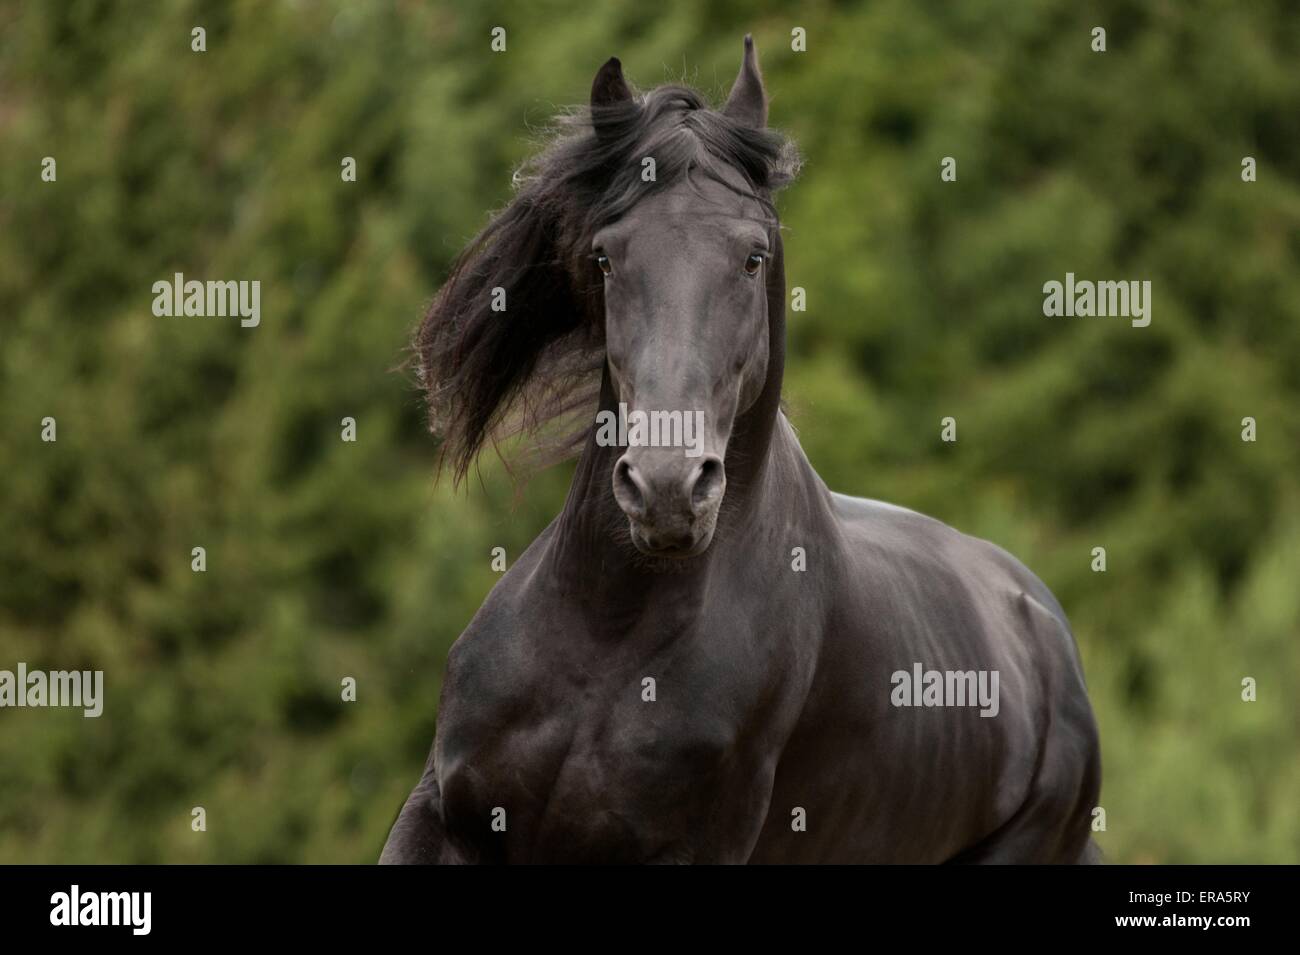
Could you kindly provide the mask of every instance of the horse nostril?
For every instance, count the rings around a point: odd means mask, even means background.
[[[646,513],[646,500],[643,484],[638,473],[624,455],[616,464],[613,476],[613,487],[615,499],[621,508],[631,517],[642,518]]]
[[[725,482],[724,468],[721,459],[715,455],[708,455],[694,473],[694,481],[690,497],[692,511],[697,514],[715,502],[722,495]]]

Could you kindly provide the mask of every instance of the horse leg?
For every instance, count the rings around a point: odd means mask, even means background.
[[[1088,836],[1090,817],[1088,808],[1076,802],[1036,791],[1017,813],[999,828],[976,844],[949,860],[949,864],[1092,864],[1101,862],[1100,850]]]
[[[460,861],[448,843],[442,818],[440,791],[434,774],[431,756],[423,777],[408,797],[393,825],[379,860],[379,864],[434,864]]]
[[[1076,864],[1085,865],[1099,865],[1105,862],[1101,849],[1094,840],[1090,838],[1085,845],[1080,857],[1076,860]]]
[[[1040,763],[1027,797],[1018,810],[996,830],[952,859],[953,863],[980,864],[1036,863],[1041,864],[1079,864],[1100,862],[1100,851],[1090,837],[1092,814],[1100,786],[1099,758],[1091,744],[1095,738],[1090,727],[1073,727],[1057,724],[1040,757]]]
[[[1100,851],[1090,838],[1092,813],[1099,795],[1101,776],[1100,753],[1094,717],[1080,678],[1072,670],[1070,657],[1057,656],[1049,693],[1053,708],[1029,792],[1018,810],[999,828],[951,861],[967,863],[1038,863],[1079,864],[1100,862]],[[1040,602],[1026,595],[1022,602],[1025,617],[1037,641],[1044,646],[1073,647],[1073,638],[1065,622]]]

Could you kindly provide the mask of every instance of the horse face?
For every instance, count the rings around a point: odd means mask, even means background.
[[[599,230],[592,239],[593,266],[603,272],[607,366],[619,399],[619,444],[629,448],[615,463],[612,479],[615,498],[629,519],[632,542],[646,555],[688,557],[702,553],[712,541],[726,488],[725,454],[737,414],[747,409],[762,392],[768,365],[767,260],[773,249],[772,223],[741,173],[723,164],[707,163],[707,169],[688,171],[679,181],[651,190],[616,221]],[[591,90],[592,120],[596,138],[611,141],[624,134],[633,97],[615,57],[599,69]],[[747,35],[741,68],[722,112],[735,125],[759,130],[766,125],[767,104],[752,38]]]
[[[765,383],[768,359],[768,330],[765,279],[771,247],[770,225],[758,203],[747,196],[739,174],[722,171],[726,184],[707,177],[691,178],[647,196],[620,220],[595,234],[592,249],[595,265],[604,275],[605,328],[608,368],[619,399],[621,436],[629,447],[613,468],[614,497],[628,517],[633,544],[648,555],[686,557],[702,553],[711,543],[726,488],[725,454],[736,416],[755,402]]]

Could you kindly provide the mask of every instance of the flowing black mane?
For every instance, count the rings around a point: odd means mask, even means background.
[[[413,341],[414,360],[428,400],[430,428],[443,439],[441,460],[460,481],[485,443],[521,433],[529,438],[535,462],[551,463],[578,452],[591,420],[582,413],[594,410],[603,358],[603,288],[591,258],[591,236],[657,189],[702,175],[730,185],[737,173],[775,225],[772,194],[794,179],[800,165],[796,149],[783,135],[767,129],[754,129],[710,107],[696,90],[669,85],[612,105],[577,109],[559,118],[544,148],[515,172],[516,197],[469,243],[427,311]],[[655,159],[655,180],[643,181],[643,159]],[[494,311],[494,289],[504,290],[504,311]]]

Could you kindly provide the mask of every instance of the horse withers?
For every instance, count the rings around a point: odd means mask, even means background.
[[[1099,744],[1076,646],[1059,603],[1038,579],[1005,551],[907,509],[830,492],[806,458],[780,404],[785,348],[783,245],[772,196],[799,171],[794,147],[767,127],[767,98],[748,36],[742,66],[724,107],[714,111],[691,89],[665,85],[638,96],[612,58],[594,78],[590,109],[565,120],[552,142],[520,172],[518,195],[463,252],[416,334],[415,353],[445,457],[461,478],[485,442],[516,425],[541,435],[579,414],[577,467],[563,510],[500,580],[449,654],[432,752],[389,837],[381,862],[1091,862],[1090,823],[1100,784]],[[688,448],[671,441],[678,420],[702,423]],[[632,423],[615,431],[593,426],[592,412]],[[659,415],[661,439],[649,441],[635,426]]]

